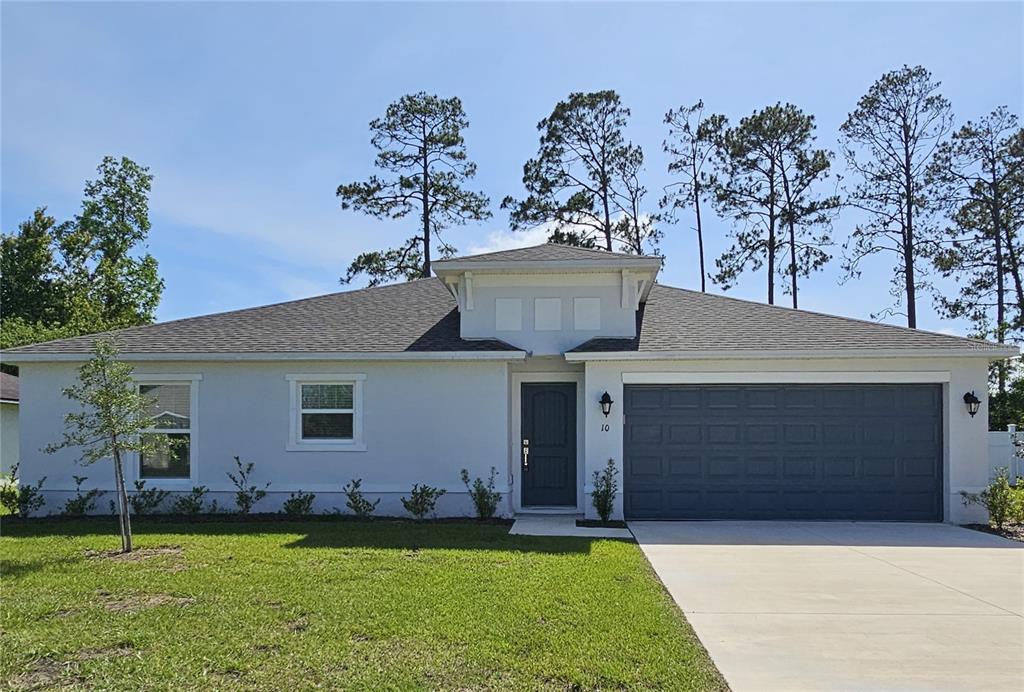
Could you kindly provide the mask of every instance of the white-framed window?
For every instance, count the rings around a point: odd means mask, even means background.
[[[287,449],[291,451],[366,451],[363,436],[363,385],[366,376],[362,374],[287,375],[290,388],[290,428]]]
[[[135,374],[133,378],[138,392],[151,400],[149,412],[155,425],[142,431],[143,436],[165,436],[168,442],[156,451],[134,455],[133,469],[130,475],[154,485],[169,484],[193,484],[197,479],[198,385],[202,375],[158,374]]]

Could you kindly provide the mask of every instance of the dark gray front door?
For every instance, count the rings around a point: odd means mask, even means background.
[[[942,426],[941,384],[873,385],[625,386],[624,474],[624,511],[629,519],[830,519],[939,521],[942,517]]]
[[[521,464],[522,492],[521,501],[523,506],[576,506],[576,383],[523,383],[521,391],[521,431],[522,435]]]

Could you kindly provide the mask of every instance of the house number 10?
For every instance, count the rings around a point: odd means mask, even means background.
[[[608,432],[610,429],[610,425],[607,423],[603,423],[605,424],[601,424],[601,431],[604,432]]]

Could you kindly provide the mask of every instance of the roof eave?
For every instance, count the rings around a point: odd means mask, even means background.
[[[605,271],[615,272],[624,269],[638,269],[656,272],[660,271],[662,264],[662,258],[636,257],[627,258],[606,258],[590,260],[573,259],[569,260],[513,260],[491,261],[453,260],[435,261],[432,265],[434,272],[438,277],[469,271],[484,273],[559,273]]]
[[[795,349],[761,350],[747,349],[704,351],[639,351],[565,352],[565,360],[572,362],[599,361],[651,361],[674,360],[717,360],[740,359],[760,360],[771,359],[839,359],[862,358],[984,358],[989,361],[1002,360],[1020,356],[1020,351],[1014,347],[995,347],[987,349],[979,346],[974,348],[969,347],[949,348],[898,348],[876,349],[869,348],[829,349]]]
[[[179,361],[499,361],[522,360],[526,358],[526,351],[513,350],[509,351],[406,351],[382,352],[215,352],[174,353],[170,352],[148,353],[134,353],[126,352],[119,354],[119,359],[128,362]],[[12,353],[4,355],[3,362],[13,364],[44,362],[85,362],[93,356],[89,353]]]

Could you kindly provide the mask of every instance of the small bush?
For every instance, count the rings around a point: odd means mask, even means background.
[[[81,490],[81,486],[87,479],[87,477],[77,476],[73,476],[76,487],[76,496],[67,500],[63,509],[63,513],[68,516],[85,516],[95,508],[95,500],[107,493],[98,489],[90,489],[83,494]]]
[[[965,505],[981,504],[988,512],[990,525],[1001,531],[1006,523],[1024,522],[1024,484],[1018,482],[1016,487],[1010,484],[1008,471],[1005,467],[1001,467],[996,470],[996,477],[985,490],[979,493],[971,493],[960,491]]]
[[[129,496],[129,503],[134,514],[139,515],[150,514],[157,511],[170,494],[169,491],[156,488],[145,489],[145,480],[135,480],[134,484],[136,492]]]
[[[46,503],[41,494],[41,488],[46,480],[45,476],[40,479],[37,484],[33,485],[22,483],[18,475],[19,464],[14,464],[9,475],[0,475],[0,504],[8,513],[26,517],[39,510]]]
[[[493,518],[501,499],[501,493],[495,490],[495,480],[497,473],[496,468],[492,466],[490,470],[490,475],[486,485],[479,476],[470,485],[470,477],[467,469],[461,469],[461,479],[466,486],[474,505],[477,516],[480,520]]]
[[[424,484],[414,484],[409,498],[404,497],[400,498],[404,508],[418,520],[424,519],[428,514],[432,514],[435,509],[437,500],[442,496],[446,494],[446,490],[437,488]]]
[[[616,477],[618,472],[613,459],[609,459],[604,470],[600,472],[593,471],[593,480],[592,503],[602,522],[607,523],[611,516],[614,506],[614,501],[618,487]]]
[[[311,493],[304,493],[301,489],[296,493],[291,493],[288,499],[284,501],[282,509],[285,514],[291,516],[302,516],[310,514],[312,510],[313,503],[315,499],[315,494]]]
[[[364,495],[360,489],[361,485],[361,479],[354,479],[342,488],[346,496],[346,505],[350,511],[358,517],[363,518],[367,518],[373,513],[380,501],[379,498],[372,503],[366,499]]]
[[[200,514],[203,510],[204,502],[204,498],[208,491],[205,486],[197,486],[187,493],[177,495],[172,505],[172,512],[176,514],[191,515],[195,515]]]
[[[235,496],[236,505],[239,513],[244,515],[250,513],[254,505],[266,496],[266,490],[270,485],[269,481],[261,488],[250,484],[250,475],[254,466],[253,462],[243,464],[238,456],[234,457],[238,473],[226,472],[229,478],[237,489]]]

